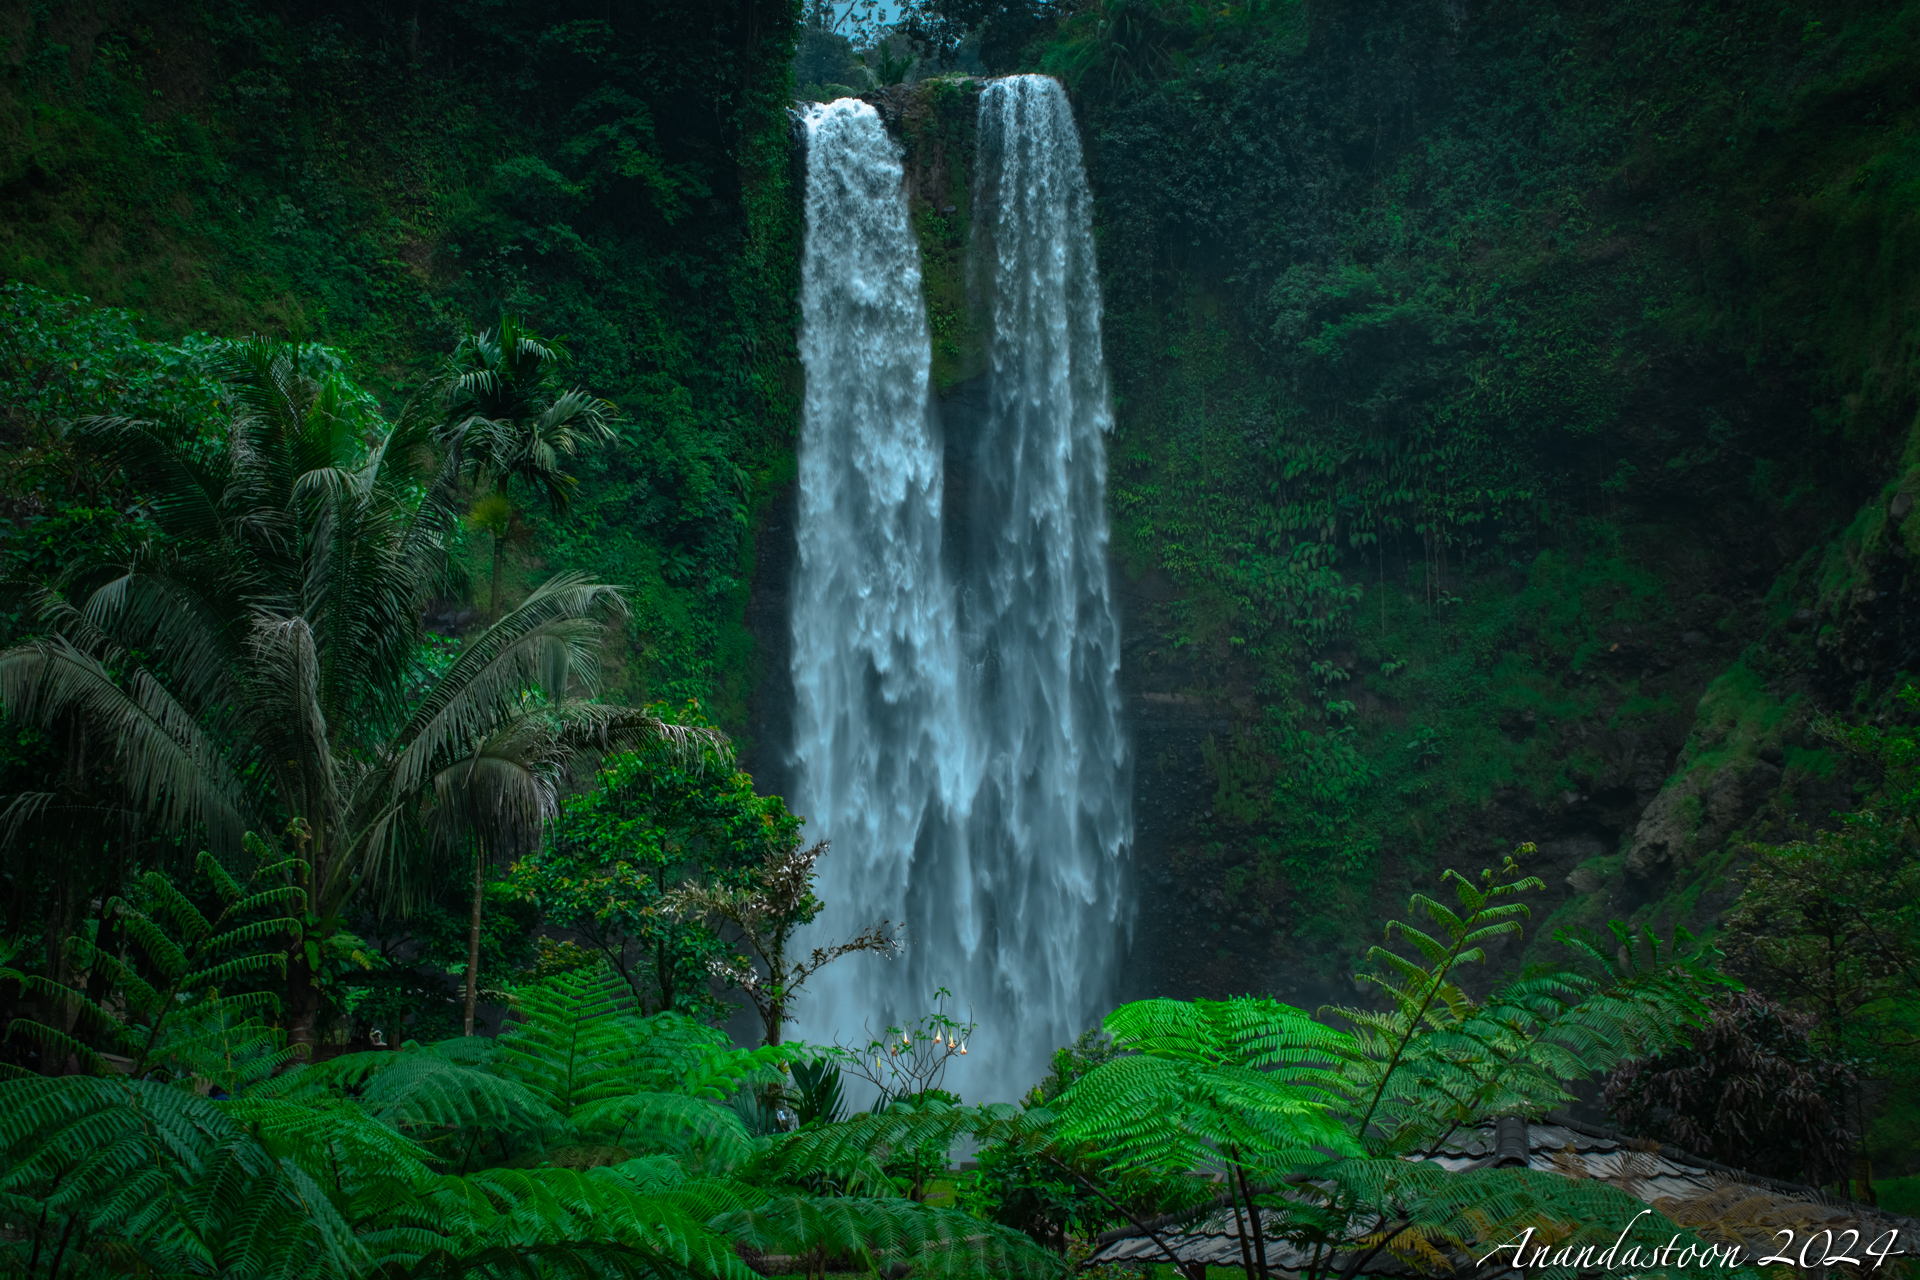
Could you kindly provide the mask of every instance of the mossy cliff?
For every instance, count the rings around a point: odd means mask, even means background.
[[[1913,599],[1889,535],[1914,413],[1915,276],[1894,268],[1916,253],[1912,7],[1676,5],[1635,1],[1584,6],[1327,3],[1208,25],[1160,24],[1124,40],[1117,23],[1069,22],[1036,59],[1075,74],[1101,207],[1111,360],[1119,403],[1114,492],[1117,552],[1139,586],[1130,664],[1141,693],[1179,696],[1217,721],[1203,749],[1210,792],[1165,847],[1163,891],[1147,897],[1142,940],[1161,939],[1155,983],[1234,989],[1265,979],[1303,981],[1440,864],[1476,869],[1519,840],[1537,840],[1562,924],[1595,925],[1611,914],[1710,926],[1738,838],[1824,818],[1849,797],[1804,726],[1820,708],[1870,714],[1912,661]]]
[[[1806,726],[1823,709],[1875,715],[1920,651],[1907,564],[1914,473],[1916,189],[1915,6],[1608,4],[1227,4],[1215,14],[1115,0],[1030,27],[997,70],[1048,69],[1072,85],[1095,187],[1118,427],[1111,457],[1116,561],[1127,587],[1127,678],[1139,751],[1140,911],[1132,985],[1176,995],[1270,987],[1309,993],[1373,937],[1370,923],[1443,864],[1475,870],[1521,841],[1537,841],[1555,923],[1590,927],[1613,915],[1711,928],[1740,842],[1827,820],[1852,787]],[[872,94],[906,147],[936,332],[951,313],[971,82],[946,80]],[[941,391],[965,399],[964,363],[949,349]]]

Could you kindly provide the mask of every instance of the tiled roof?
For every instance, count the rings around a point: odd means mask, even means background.
[[[1866,1242],[1898,1229],[1894,1254],[1920,1253],[1920,1222],[1805,1187],[1753,1175],[1667,1147],[1644,1143],[1560,1116],[1541,1123],[1505,1116],[1476,1129],[1462,1131],[1436,1147],[1408,1158],[1431,1160],[1451,1170],[1522,1166],[1566,1177],[1598,1179],[1640,1199],[1671,1220],[1718,1244],[1742,1244],[1751,1259],[1778,1246],[1777,1231],[1792,1230],[1798,1242],[1826,1230],[1858,1229]],[[1152,1225],[1183,1262],[1242,1269],[1240,1230],[1232,1209],[1216,1207],[1182,1224]],[[1165,1262],[1165,1251],[1135,1227],[1104,1234],[1091,1262]],[[1310,1252],[1273,1238],[1279,1215],[1263,1211],[1261,1225],[1270,1269],[1293,1274],[1310,1265]],[[1420,1274],[1411,1264],[1380,1254],[1367,1264],[1366,1276],[1400,1276]]]

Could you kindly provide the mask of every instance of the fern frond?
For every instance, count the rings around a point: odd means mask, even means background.
[[[122,925],[131,940],[141,948],[155,968],[171,980],[186,971],[188,963],[185,953],[152,919],[115,899],[114,904],[119,912]]]
[[[895,1153],[932,1147],[944,1149],[964,1135],[983,1135],[1007,1121],[1004,1109],[954,1106],[936,1100],[918,1104],[897,1101],[882,1112],[862,1114],[836,1123],[800,1130],[776,1140],[755,1166],[756,1174],[782,1182],[798,1182],[825,1175],[852,1187],[891,1188],[882,1167]]]
[[[541,1095],[551,1107],[563,1114],[596,1096],[629,1085],[620,1076],[635,1057],[642,1035],[640,1020],[632,1015],[633,997],[625,981],[603,968],[559,975],[517,990],[513,997],[514,1024],[497,1040],[495,1069]]]
[[[818,1251],[828,1256],[852,1256],[872,1267],[907,1261],[916,1275],[1054,1278],[1062,1274],[1065,1263],[1023,1234],[957,1212],[898,1199],[790,1195],[772,1197],[759,1206],[717,1216],[709,1225],[747,1246],[769,1253],[799,1254]]]
[[[1078,1080],[1055,1101],[1056,1139],[1067,1144],[1088,1143],[1124,1166],[1169,1169],[1208,1166],[1231,1148],[1253,1163],[1279,1165],[1313,1157],[1314,1150],[1357,1151],[1349,1132],[1320,1089],[1293,1084],[1277,1074],[1240,1067],[1141,1056],[1110,1061]]]
[[[325,1179],[345,1177],[359,1183],[371,1175],[411,1183],[427,1179],[429,1154],[416,1143],[373,1118],[358,1105],[338,1099],[311,1096],[297,1101],[275,1098],[242,1097],[226,1105],[227,1114],[282,1157],[293,1161],[313,1177]]]
[[[649,1259],[665,1275],[680,1273],[745,1280],[753,1278],[726,1241],[703,1224],[660,1200],[637,1193],[629,1183],[603,1169],[584,1173],[559,1169],[491,1170],[465,1178],[435,1178],[424,1189],[423,1198],[447,1240],[441,1250],[450,1265],[503,1248],[530,1250],[547,1259],[560,1257],[569,1249],[590,1260],[598,1247],[615,1247],[635,1258]]]
[[[683,1094],[644,1092],[593,1102],[576,1110],[572,1120],[583,1132],[600,1134],[626,1147],[695,1158],[704,1168],[730,1169],[748,1160],[753,1152],[753,1144],[738,1114],[729,1107]]]
[[[189,943],[200,943],[213,933],[213,926],[205,917],[177,888],[168,877],[156,871],[149,871],[142,876],[140,882],[147,892],[172,918],[176,926]]]

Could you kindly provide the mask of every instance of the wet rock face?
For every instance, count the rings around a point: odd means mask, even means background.
[[[1625,866],[1628,874],[1644,882],[1661,882],[1692,865],[1702,854],[1715,849],[1751,817],[1780,786],[1782,769],[1762,758],[1731,762],[1711,770],[1697,770],[1672,780],[1647,807],[1635,829]]]

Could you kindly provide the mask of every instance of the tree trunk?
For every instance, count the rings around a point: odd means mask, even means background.
[[[1269,1280],[1270,1274],[1267,1261],[1263,1227],[1258,1207],[1254,1200],[1244,1168],[1239,1168],[1238,1172],[1242,1196],[1246,1203],[1254,1242],[1254,1255],[1260,1280]]]
[[[94,943],[95,949],[102,954],[113,955],[119,950],[119,936],[121,929],[119,917],[109,909],[108,904],[120,879],[119,871],[117,867],[115,874],[102,887],[98,895],[99,908]],[[104,966],[94,962],[90,967],[86,990],[87,998],[97,1005],[105,1000],[112,985]]]
[[[71,863],[60,858],[52,908],[45,921],[45,940],[47,977],[54,987],[64,992],[67,986],[70,967],[67,943],[71,935],[72,879]],[[46,1020],[62,1032],[70,1031],[78,1010],[71,998],[63,994],[52,996]],[[59,1052],[50,1044],[42,1043],[40,1071],[45,1076],[60,1076],[67,1073],[68,1055]]]
[[[1226,1174],[1228,1193],[1234,1214],[1240,1250],[1244,1266],[1244,1274],[1251,1280],[1256,1275],[1246,1220],[1242,1215],[1240,1201],[1238,1196],[1233,1166],[1229,1162]]]
[[[655,973],[660,1002],[659,1012],[671,1012],[674,1007],[675,990],[673,958],[667,943],[656,944],[654,961]],[[642,1001],[641,1012],[646,1013],[645,1005]]]
[[[484,876],[486,863],[484,844],[476,839],[475,850],[468,961],[465,984],[464,1019],[464,1035],[471,1037],[474,1033],[483,904]]]
[[[771,940],[770,945],[756,945],[768,967],[768,1004],[762,1015],[766,1026],[766,1046],[780,1045],[786,1009],[793,995],[787,985],[788,972],[785,963],[786,931],[794,927],[789,924]]]
[[[290,1046],[305,1046],[307,1060],[311,1061],[317,1038],[316,1028],[320,997],[315,973],[308,960],[306,935],[297,929],[292,935],[288,950],[287,977]]]
[[[491,584],[489,602],[489,617],[495,620],[499,617],[502,566],[501,557],[502,534],[493,534],[491,574]]]

